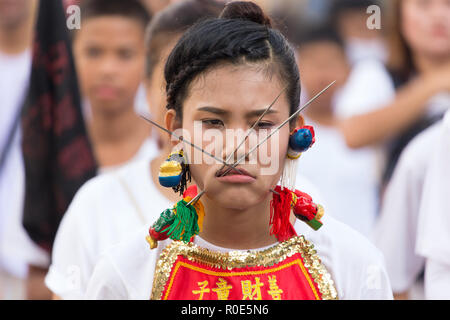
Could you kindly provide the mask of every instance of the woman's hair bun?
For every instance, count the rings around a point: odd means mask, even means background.
[[[254,3],[249,1],[232,1],[227,4],[221,14],[219,18],[228,19],[238,19],[251,21],[268,27],[272,27],[272,22],[269,16],[265,14],[261,7]]]

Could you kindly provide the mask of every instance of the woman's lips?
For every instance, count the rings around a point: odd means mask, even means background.
[[[255,181],[256,177],[253,176],[241,167],[237,167],[237,168],[242,174],[238,173],[237,171],[231,170],[224,176],[221,175],[230,167],[226,167],[217,173],[216,172],[216,177],[220,182],[231,183],[251,183]]]

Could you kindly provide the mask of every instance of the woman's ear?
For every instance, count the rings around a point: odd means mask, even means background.
[[[290,129],[291,133],[297,128],[303,127],[305,122],[304,123],[304,119],[302,115],[298,115],[295,122],[290,125]]]
[[[298,115],[297,120],[297,127],[302,127],[306,124],[305,123],[304,119],[302,115]]]
[[[175,110],[171,109],[166,112],[164,120],[165,120],[165,124],[167,129],[173,132],[177,129],[181,128],[181,121],[177,118],[177,114]],[[173,146],[177,145],[180,141],[169,135],[169,138],[171,142],[172,147]]]

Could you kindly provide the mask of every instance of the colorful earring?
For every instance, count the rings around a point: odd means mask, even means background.
[[[183,200],[181,200],[170,209],[166,209],[161,213],[159,218],[152,225],[149,230],[149,234],[146,239],[149,244],[151,249],[156,248],[158,241],[162,241],[168,239],[183,241],[187,243],[191,241],[195,235],[202,231],[202,228],[204,216],[204,207],[200,200],[191,202],[197,194],[197,187],[194,185],[188,188],[183,194]]]
[[[186,162],[187,162],[182,149],[171,153],[167,159],[161,165],[159,171],[159,181],[162,186],[166,187],[170,187],[177,193],[183,194],[187,187],[187,183],[191,181],[191,176],[189,166]]]
[[[298,162],[296,160],[300,158],[301,154],[309,149],[315,142],[315,134],[314,130],[312,126],[304,126],[295,129],[291,134],[289,140],[289,145],[285,164],[281,180],[281,186],[287,188],[291,190],[295,188],[296,177],[297,173],[297,166]]]
[[[289,148],[288,157],[298,158],[300,154],[308,150],[315,142],[315,134],[314,130],[312,126],[304,126],[300,128],[296,128],[291,134],[289,140]]]
[[[270,204],[270,222],[271,228],[270,233],[275,235],[280,242],[284,241],[296,235],[295,230],[289,220],[290,216],[292,210],[296,218],[308,224],[312,229],[317,230],[324,224],[319,220],[323,217],[324,211],[322,206],[314,203],[312,199],[309,195],[298,190],[292,191],[277,185],[274,190],[273,198]]]

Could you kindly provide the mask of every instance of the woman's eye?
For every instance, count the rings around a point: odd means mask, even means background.
[[[202,120],[202,122],[204,125],[217,127],[222,126],[224,126],[224,124],[221,120],[217,119],[206,119]]]
[[[259,122],[257,126],[258,129],[269,129],[273,127],[273,123],[271,122]]]

